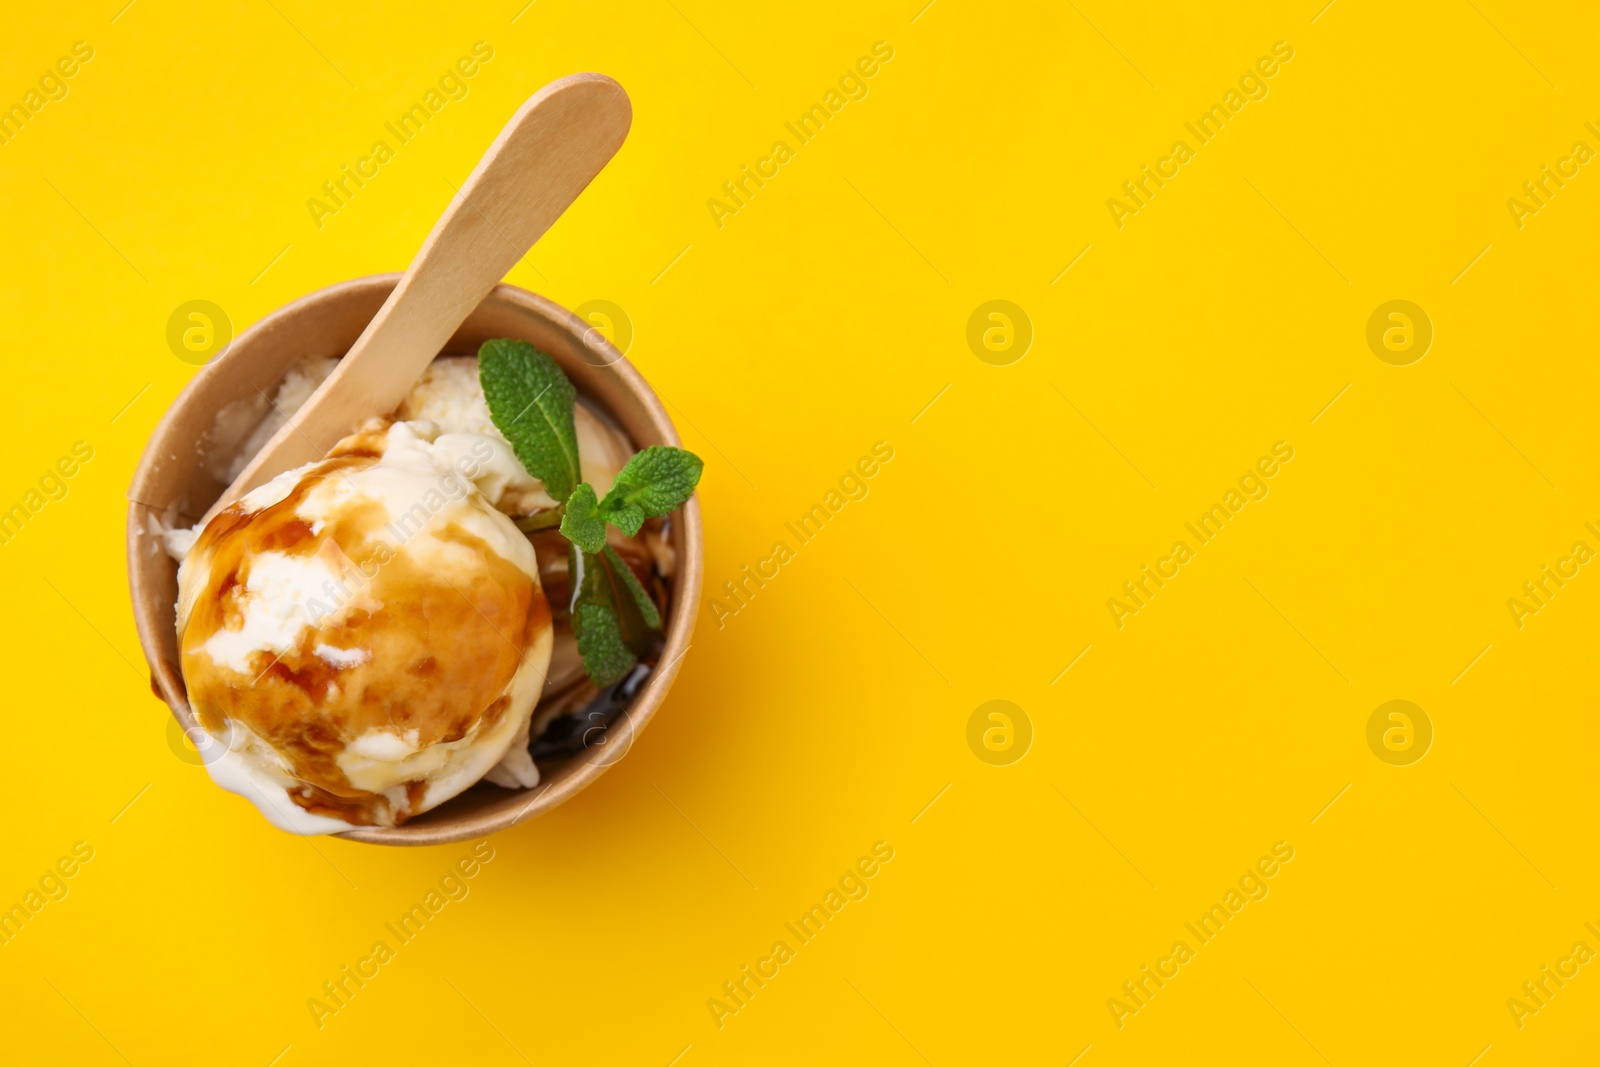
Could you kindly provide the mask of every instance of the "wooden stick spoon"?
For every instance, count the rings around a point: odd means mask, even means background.
[[[631,124],[631,103],[619,84],[605,75],[586,73],[567,76],[542,87],[514,115],[461,188],[384,304],[326,381],[256,455],[203,518],[202,526],[227,504],[284,471],[321,458],[331,446],[367,418],[393,412],[456,329],[587,186],[618,150]]]

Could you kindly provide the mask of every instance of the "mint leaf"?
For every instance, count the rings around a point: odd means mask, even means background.
[[[570,617],[586,672],[597,686],[609,686],[625,677],[637,663],[637,656],[621,641],[617,614],[608,604],[585,603],[577,606]]]
[[[589,554],[597,553],[606,547],[606,523],[600,512],[596,490],[587,482],[578,485],[566,502],[564,515],[560,524],[560,531],[567,539]]]
[[[482,345],[479,352],[480,381],[495,425],[512,446],[517,457],[530,474],[541,481],[549,497],[559,502],[568,498],[581,478],[574,421],[575,389],[551,357],[523,341],[493,338]]]
[[[570,620],[586,672],[597,685],[608,686],[622,679],[638,663],[637,656],[624,640],[612,582],[601,556],[585,553],[574,544],[569,551],[569,568],[573,594],[570,610]]]
[[[702,473],[703,461],[691,452],[668,446],[652,446],[632,456],[617,476],[612,487],[600,505],[600,510],[607,520],[631,536],[636,535],[646,518],[663,516],[678,508],[692,495]]]
[[[575,544],[569,546],[569,572],[574,592],[569,615],[586,672],[597,685],[608,686],[624,678],[638,662],[639,656],[650,652],[663,623],[657,607],[619,554],[607,546],[599,553],[587,553]]]
[[[607,545],[602,553],[613,575],[631,596],[634,604],[645,626],[652,630],[660,630],[662,625],[661,617],[654,602],[627,564],[613,548]]]

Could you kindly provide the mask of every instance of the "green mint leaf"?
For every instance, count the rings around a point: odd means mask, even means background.
[[[655,603],[640,583],[632,570],[613,548],[605,546],[603,555],[613,576],[629,593],[644,625],[652,630],[661,630],[662,620]]]
[[[573,411],[576,398],[575,389],[551,357],[520,340],[494,339],[484,342],[479,351],[480,380],[493,421],[529,473],[542,482],[548,495],[558,502],[566,499],[581,479]]]
[[[652,446],[632,456],[617,476],[615,482],[599,507],[605,518],[631,536],[636,535],[646,518],[663,516],[681,506],[693,493],[702,473],[703,461],[691,452],[668,446]]]
[[[569,551],[569,565],[573,591],[570,619],[586,672],[597,685],[607,686],[621,680],[638,662],[636,654],[624,639],[611,578],[601,556],[586,553],[573,544]]]
[[[579,604],[570,618],[577,637],[578,648],[586,671],[597,686],[609,686],[623,679],[637,663],[637,656],[621,641],[617,613],[608,605],[593,603]]]
[[[606,521],[601,515],[596,490],[587,482],[578,484],[565,504],[565,511],[560,523],[560,532],[571,542],[590,554],[599,553],[606,545]]]

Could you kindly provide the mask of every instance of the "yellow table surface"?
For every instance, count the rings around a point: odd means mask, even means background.
[[[1483,1064],[1591,1063],[1600,1028],[1600,907],[1593,654],[1600,601],[1595,252],[1600,213],[1600,12],[1585,4],[1298,2],[1190,5],[912,1],[781,6],[696,0],[366,5],[285,0],[9,5],[0,37],[0,106],[19,105],[0,145],[6,424],[0,509],[23,508],[0,547],[7,709],[0,755],[0,906],[21,905],[0,951],[7,1059],[93,1064],[578,1063]],[[481,843],[404,851],[284,835],[207,780],[151,695],[124,588],[124,494],[148,431],[197,368],[167,344],[168,318],[188,300],[216,303],[237,330],[320,285],[403,267],[508,115],[547,80],[581,69],[611,73],[631,92],[635,125],[620,155],[507,280],[574,308],[600,300],[705,466],[707,593],[677,688],[628,759],[568,805]],[[741,603],[724,592],[782,540],[793,556]],[[806,544],[787,529],[817,504],[831,517]],[[429,119],[404,142],[389,128],[419,103]],[[431,918],[407,941],[390,928],[420,904]],[[893,457],[860,482],[849,474],[875,448]]]

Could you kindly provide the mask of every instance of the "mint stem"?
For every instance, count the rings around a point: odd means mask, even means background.
[[[536,532],[547,529],[558,527],[563,519],[565,512],[564,504],[556,507],[518,518],[513,520],[518,529],[525,532]]]

